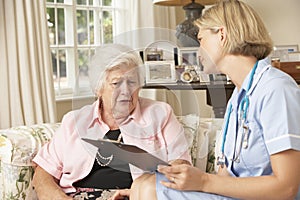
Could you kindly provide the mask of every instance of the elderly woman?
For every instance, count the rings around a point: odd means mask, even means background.
[[[188,145],[185,139],[183,128],[177,120],[170,106],[165,103],[139,97],[139,91],[144,79],[140,72],[141,59],[138,53],[123,45],[112,44],[102,46],[98,48],[91,62],[90,69],[91,82],[95,89],[95,93],[98,98],[92,105],[85,106],[79,110],[71,111],[64,116],[61,126],[54,135],[51,141],[41,148],[34,160],[37,165],[33,180],[33,184],[39,198],[46,199],[73,199],[74,194],[83,191],[97,191],[94,189],[106,189],[129,188],[133,180],[145,172],[125,162],[119,163],[109,160],[105,154],[91,145],[83,141],[82,138],[99,139],[107,138],[119,142],[135,145],[170,163],[190,163],[191,159],[188,152]]]

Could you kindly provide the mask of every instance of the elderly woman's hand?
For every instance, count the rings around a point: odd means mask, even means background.
[[[119,200],[130,199],[128,198],[130,195],[130,189],[123,189],[121,190],[117,190],[115,194],[110,198],[108,199],[111,200]]]

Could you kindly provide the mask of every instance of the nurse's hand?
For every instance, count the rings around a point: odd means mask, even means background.
[[[168,178],[169,182],[165,181],[161,181],[161,184],[167,187],[179,190],[185,190],[202,191],[206,178],[207,180],[208,174],[206,173],[201,171],[200,169],[187,164],[179,164],[181,165],[163,166],[158,166],[158,172],[162,173],[163,174]]]
[[[229,172],[228,171],[226,166],[222,167],[219,166],[217,172],[218,175],[223,176],[230,176]]]

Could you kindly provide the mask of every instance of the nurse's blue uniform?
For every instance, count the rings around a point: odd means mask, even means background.
[[[270,159],[270,155],[290,149],[292,149],[300,151],[300,91],[299,87],[292,77],[271,66],[268,59],[264,59],[259,61],[253,77],[252,87],[246,92],[250,76],[250,72],[244,81],[240,91],[235,88],[226,110],[225,116],[229,116],[228,130],[226,136],[224,146],[225,163],[230,174],[234,177],[250,177],[268,175],[273,174]],[[163,186],[159,182],[166,179],[162,174],[156,173],[156,188],[158,200],[169,199],[190,199],[201,199],[210,200],[233,199],[233,198],[201,192],[191,192],[174,190]],[[245,124],[249,127],[248,141],[248,148],[239,147],[242,136],[239,126],[239,106],[247,92],[249,99],[249,105]],[[296,198],[300,200],[300,189]]]

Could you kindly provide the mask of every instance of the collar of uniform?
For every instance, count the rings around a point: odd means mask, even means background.
[[[246,93],[246,88],[242,86],[242,88],[238,91],[236,87],[234,91],[235,92],[233,92],[231,101],[232,107],[232,109],[237,110],[242,98],[243,98]]]
[[[249,82],[251,71],[250,71],[246,77],[243,82],[240,90],[238,92],[237,87],[235,90],[232,95],[233,98],[232,101],[233,108],[237,108],[238,109],[239,104],[244,96],[246,95],[246,93]],[[266,58],[258,61],[258,65],[253,78],[253,83],[251,84],[256,84],[254,80],[256,79],[258,75],[270,62],[268,58]]]

